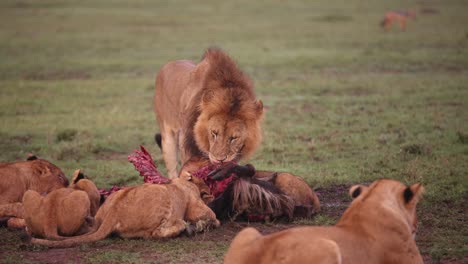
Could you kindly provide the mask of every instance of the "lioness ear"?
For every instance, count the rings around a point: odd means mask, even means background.
[[[37,156],[36,156],[32,154],[28,154],[27,161],[37,160],[38,159]]]
[[[261,114],[262,116],[263,110],[263,102],[260,100],[258,100],[255,102],[257,114],[260,116]]]
[[[190,173],[186,171],[185,173],[181,175],[181,179],[182,178],[188,181],[192,181],[192,177],[191,173]]]
[[[358,197],[364,190],[368,188],[367,186],[359,185],[355,185],[350,188],[349,193],[350,197],[354,199]]]
[[[419,200],[420,197],[424,191],[424,187],[421,184],[417,183],[405,188],[405,189],[403,193],[403,196],[405,203],[409,203],[411,201],[415,199],[416,201]]]
[[[76,184],[79,180],[86,178],[85,177],[83,173],[82,174],[80,169],[78,169],[73,173],[72,180],[72,184]]]

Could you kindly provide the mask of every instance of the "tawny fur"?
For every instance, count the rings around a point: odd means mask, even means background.
[[[0,163],[0,204],[4,204],[17,202],[21,202],[24,193],[28,190],[33,190],[40,193],[45,194],[59,188],[67,187],[69,183],[63,172],[58,167],[47,161],[42,159],[36,159],[36,160],[7,163]]]
[[[286,172],[280,172],[278,173],[266,171],[257,171],[255,175],[256,178],[264,180],[272,181],[277,188],[292,199],[296,207],[306,207],[309,209],[309,213],[305,216],[310,216],[311,214],[316,213],[320,210],[320,203],[318,198],[316,194],[310,186],[305,182],[303,178]]]
[[[187,172],[185,172],[178,177],[181,178],[191,182],[192,183],[197,187],[200,195],[200,197],[206,205],[207,205],[214,200],[214,196],[211,193],[210,189],[206,183],[201,179],[196,177],[192,177],[191,173]]]
[[[264,188],[259,185],[252,183],[246,179],[240,178],[234,182],[233,191],[233,199],[232,203],[233,207],[233,211],[237,214],[247,214],[262,215],[274,218],[285,216],[289,219],[292,219],[295,203],[293,199],[283,193],[276,193]],[[233,219],[235,219],[237,215],[233,215]]]
[[[161,134],[163,156],[170,178],[177,178],[178,154],[182,165],[189,160],[203,158],[215,163],[244,159],[248,158],[258,147],[262,139],[261,122],[263,111],[263,105],[261,101],[256,100],[251,80],[241,71],[233,60],[225,52],[212,48],[207,50],[201,62],[197,64],[191,61],[184,60],[169,62],[162,67],[157,76],[155,85],[154,108]]]
[[[383,27],[385,31],[387,31],[391,30],[393,22],[394,23],[398,23],[401,31],[405,31],[406,29],[407,19],[415,19],[417,14],[413,11],[390,11],[385,13],[384,18],[381,23],[382,28]]]
[[[81,176],[80,170],[76,170],[73,175],[71,183],[69,187],[74,189],[77,190],[81,190],[87,193],[88,196],[90,201],[90,214],[94,217],[98,210],[99,209],[101,197],[99,191],[94,183],[91,180],[84,178],[79,177]]]
[[[318,197],[309,185],[300,177],[286,172],[256,171],[254,177],[259,180],[271,182],[282,194],[271,193],[267,190],[263,190],[260,186],[256,185],[252,186],[249,182],[244,182],[236,184],[233,194],[233,201],[228,201],[233,204],[236,215],[257,210],[257,214],[263,211],[266,215],[275,216],[283,215],[291,217],[290,214],[294,208],[294,217],[309,217],[320,211],[320,203]],[[191,160],[182,167],[180,175],[186,175],[192,173],[201,167],[207,166],[210,162],[202,158],[197,160]],[[210,197],[205,204],[207,204],[213,201],[213,196],[208,196],[209,190],[208,186],[201,180],[197,185],[199,189],[203,189],[203,195]]]
[[[399,263],[407,264],[424,263],[414,240],[414,233],[417,225],[416,214],[416,206],[424,189],[420,184],[415,184],[408,187],[399,182],[391,180],[380,180],[375,182],[369,187],[359,186],[351,189],[354,196],[358,195],[335,226],[329,227],[297,227],[265,236],[263,236],[253,228],[247,228],[241,231],[234,239],[224,259],[224,263],[228,264],[235,263],[242,264],[253,263],[257,264],[270,263]]]
[[[32,238],[32,243],[53,247],[68,247],[103,239],[112,233],[116,233],[122,237],[163,238],[176,236],[186,229],[190,223],[195,225],[198,232],[210,226],[219,226],[219,222],[213,212],[201,200],[199,191],[195,185],[185,179],[178,178],[167,184],[147,184],[123,189],[110,195],[99,209],[95,218],[97,231],[60,241],[55,241]]]
[[[76,170],[73,176],[72,184],[67,188],[62,188],[51,192],[44,197],[34,191],[30,190],[25,193],[23,197],[24,217],[28,233],[32,236],[53,239],[63,239],[68,236],[83,234],[91,230],[93,223],[93,218],[99,206],[100,198],[97,188],[93,182],[87,179],[81,179],[77,177],[80,175],[80,170]]]
[[[69,182],[61,170],[53,164],[43,159],[35,159],[35,160],[6,163],[0,163],[0,218],[7,217],[11,217],[22,218],[22,208],[21,204],[24,193],[28,190],[33,190],[42,194],[46,194],[54,190],[68,186]],[[21,219],[10,219],[9,223],[12,222],[21,222]],[[15,224],[14,227],[19,227],[20,225]]]

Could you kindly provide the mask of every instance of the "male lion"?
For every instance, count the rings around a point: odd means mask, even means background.
[[[247,158],[256,150],[260,143],[262,136],[260,123],[263,113],[263,103],[255,98],[252,81],[238,67],[234,61],[225,53],[218,49],[210,48],[205,53],[201,62],[197,64],[191,61],[183,60],[169,62],[162,67],[157,76],[155,84],[154,108],[161,134],[161,145],[164,159],[170,179],[177,177],[178,153],[180,153],[181,164],[185,164],[188,160],[206,159],[213,163],[229,162]]]
[[[58,241],[45,240],[33,238],[30,242],[51,247],[69,247],[80,244],[97,241],[103,239],[112,233],[116,233],[123,237],[163,238],[176,236],[185,230],[190,233],[194,231],[200,231],[212,225],[219,226],[219,222],[213,212],[202,201],[197,187],[187,179],[177,178],[166,184],[146,184],[122,189],[110,195],[99,209],[95,218],[97,230],[87,234]]]
[[[373,183],[370,187],[360,186],[353,186],[350,190],[351,195],[355,198],[336,225],[331,227],[299,227],[264,236],[253,228],[246,228],[235,237],[224,259],[224,263],[357,263],[424,263],[414,240],[414,236],[417,224],[416,213],[416,206],[424,189],[420,184],[415,184],[408,187],[399,182],[392,180],[380,180]]]
[[[67,187],[69,183],[62,171],[55,165],[43,159],[39,159],[33,156],[26,161],[7,163],[0,163],[0,218],[6,217],[10,217],[8,226],[22,227],[23,221],[15,217],[22,218],[22,207],[21,203],[24,193],[28,190],[34,190],[41,194],[45,194],[60,188]],[[13,225],[9,224],[14,223]]]
[[[100,200],[100,196],[96,186],[89,179],[84,179],[84,175],[78,170],[76,170],[73,177],[72,183],[69,188],[62,188],[52,191],[44,197],[37,192],[32,190],[28,190],[23,197],[24,218],[26,223],[28,233],[33,236],[42,237],[52,239],[63,239],[67,236],[82,234],[88,232],[93,223],[93,218],[98,208]]]

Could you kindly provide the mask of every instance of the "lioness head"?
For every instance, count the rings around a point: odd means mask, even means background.
[[[384,179],[376,181],[369,186],[359,185],[352,186],[349,191],[350,196],[354,199],[353,204],[357,204],[367,200],[373,200],[386,208],[391,208],[403,216],[408,224],[409,227],[412,234],[415,235],[418,222],[416,212],[416,206],[420,199],[424,191],[424,187],[419,183],[414,184],[410,186],[406,186],[398,181]]]
[[[179,178],[183,179],[192,183],[197,187],[200,194],[200,197],[206,205],[210,203],[214,200],[214,196],[211,194],[210,189],[206,183],[201,179],[197,177],[193,177],[190,173],[184,173],[179,176]]]
[[[46,160],[40,159],[36,159],[22,163],[30,167],[32,170],[30,181],[30,189],[36,191],[40,193],[48,193],[56,189],[66,187],[69,185],[68,179],[65,176],[61,169],[53,164]]]

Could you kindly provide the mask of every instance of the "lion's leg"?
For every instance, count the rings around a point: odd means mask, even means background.
[[[406,31],[406,20],[405,19],[401,19],[400,22],[400,27],[402,31]]]
[[[8,216],[10,217],[14,217],[23,218],[24,211],[22,203],[16,202],[17,203],[12,203],[4,204],[0,205],[0,217]]]
[[[164,225],[157,228],[151,232],[151,237],[156,238],[165,238],[174,237],[178,235],[184,230],[185,230],[187,225],[184,221],[180,219],[176,219],[176,220],[169,221],[164,224]]]
[[[26,223],[24,219],[20,218],[13,217],[8,219],[7,224],[8,228],[18,229],[22,229],[26,227]]]
[[[162,133],[162,148],[163,156],[166,166],[169,178],[175,178],[178,176],[177,169],[178,162],[177,161],[177,149],[178,145],[176,135],[169,129],[165,129],[164,133]]]

